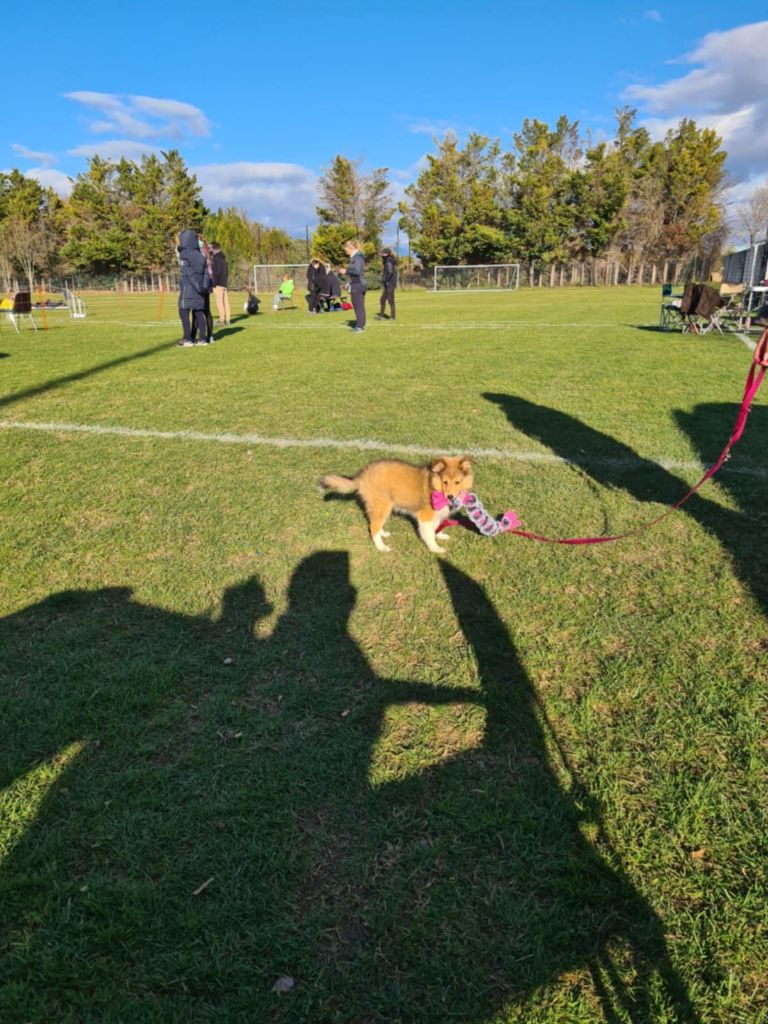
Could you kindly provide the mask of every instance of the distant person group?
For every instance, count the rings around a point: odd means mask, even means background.
[[[349,260],[347,269],[335,268],[316,257],[310,260],[307,270],[307,291],[306,298],[309,315],[321,312],[352,308],[356,317],[351,328],[355,333],[364,332],[366,325],[365,296],[367,289],[365,277],[365,262],[361,244],[358,240],[350,240],[343,246]],[[395,291],[397,279],[397,266],[395,256],[389,247],[382,249],[382,289],[379,312],[375,318],[395,320]],[[340,276],[346,279],[351,303],[343,303]],[[389,316],[385,311],[387,303],[390,309]]]
[[[178,307],[183,337],[176,343],[181,347],[210,344],[215,341],[210,300],[213,294],[220,326],[231,322],[228,288],[229,271],[227,261],[217,241],[207,243],[195,230],[188,229],[181,231],[176,242],[180,271],[180,285]],[[343,245],[349,261],[345,270],[313,256],[307,267],[307,310],[310,315],[350,309],[354,312],[353,332],[362,333],[366,326],[365,297],[366,293],[365,262],[361,242],[351,239]],[[378,320],[396,320],[395,291],[397,283],[397,261],[390,247],[381,249],[382,265],[382,287]],[[271,305],[274,313],[281,305],[293,301],[295,282],[290,274],[285,274]],[[249,295],[246,312],[258,312],[258,298]],[[348,302],[343,294],[342,277],[350,294]]]

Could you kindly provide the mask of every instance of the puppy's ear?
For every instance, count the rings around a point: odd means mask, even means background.
[[[473,465],[473,461],[469,456],[465,456],[460,459],[459,466],[463,473],[469,473]]]
[[[435,459],[429,464],[429,468],[431,472],[436,473],[440,473],[444,471],[446,467],[445,459]]]

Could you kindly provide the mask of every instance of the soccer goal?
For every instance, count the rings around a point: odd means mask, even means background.
[[[272,293],[276,293],[283,280],[284,274],[288,273],[293,278],[297,285],[306,281],[307,263],[300,264],[282,264],[272,265],[258,264],[253,266],[253,289],[256,294],[266,295]]]
[[[433,291],[484,291],[513,290],[519,288],[519,264],[478,265],[440,265],[434,267]]]

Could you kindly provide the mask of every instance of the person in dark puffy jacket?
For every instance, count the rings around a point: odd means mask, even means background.
[[[206,258],[200,250],[197,233],[190,229],[181,231],[177,248],[180,270],[179,313],[183,332],[182,339],[178,342],[178,346],[187,347],[197,344],[205,344],[208,333],[205,315],[206,297],[211,291],[211,279],[208,271]],[[201,340],[194,342],[191,335],[191,327],[193,316],[196,322],[198,336]]]
[[[319,259],[313,257],[310,261],[307,268],[307,290],[306,299],[308,307],[308,313],[315,314],[319,312],[320,303],[321,277],[321,265]]]

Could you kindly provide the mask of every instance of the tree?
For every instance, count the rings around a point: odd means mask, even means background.
[[[320,205],[315,209],[322,226],[350,225],[352,229],[349,238],[359,238],[363,243],[364,251],[376,252],[380,246],[382,229],[395,211],[387,178],[388,168],[376,168],[368,176],[360,173],[361,160],[353,161],[338,154],[329,166],[323,169],[319,183]]]
[[[318,226],[312,237],[312,254],[324,261],[336,266],[345,264],[348,258],[344,248],[345,243],[356,236],[356,230],[353,224],[346,222],[338,224],[322,224]],[[365,256],[371,256],[375,253],[365,252]]]
[[[524,261],[548,263],[562,261],[579,255],[581,249],[580,214],[578,198],[585,193],[578,168],[581,158],[581,145],[578,132],[578,123],[561,116],[552,130],[542,121],[525,119],[521,131],[514,135],[515,151],[506,161],[510,203],[506,219],[515,256]]]
[[[60,240],[51,216],[46,211],[30,222],[16,214],[5,219],[0,226],[0,243],[14,270],[20,272],[26,279],[30,293],[35,289],[35,272],[50,268],[52,258],[57,251]]]
[[[661,256],[690,257],[710,248],[711,241],[721,234],[724,220],[722,198],[725,179],[724,165],[727,154],[721,149],[721,140],[714,130],[707,128],[699,129],[693,120],[685,118],[681,121],[676,129],[669,131],[663,143],[656,143],[652,149],[650,172],[656,175],[662,183],[662,197],[664,220],[660,241]]]
[[[406,189],[404,201],[400,205],[400,226],[408,232],[412,246],[424,265],[478,263],[503,261],[508,252],[508,241],[503,229],[503,214],[499,199],[500,169],[500,144],[482,135],[471,133],[463,150],[454,134],[448,133],[443,140],[435,140],[438,154],[428,154],[426,167],[419,175],[416,182]]]
[[[8,173],[0,173],[0,222],[11,217],[16,217],[28,223],[34,219],[45,202],[45,191],[38,181],[33,178],[28,178],[17,169],[13,169]]]
[[[748,245],[754,245],[756,241],[768,238],[768,181],[753,190],[744,201],[737,205],[735,212],[735,221],[738,227],[748,239]]]
[[[74,268],[100,274],[121,272],[156,273],[175,267],[175,241],[178,231],[188,227],[201,231],[206,212],[195,177],[190,175],[177,151],[172,150],[160,156],[146,156],[138,163],[124,159],[114,162],[97,157],[91,159],[87,171],[78,176],[66,207],[68,239],[63,252]]]

